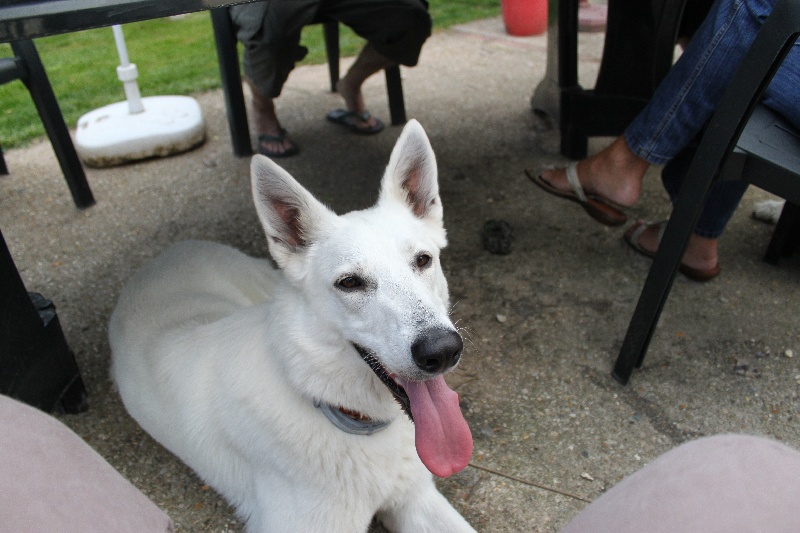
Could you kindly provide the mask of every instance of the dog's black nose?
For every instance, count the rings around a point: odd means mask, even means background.
[[[456,331],[442,329],[430,330],[415,341],[411,348],[413,358],[419,368],[430,373],[439,373],[453,367],[459,361],[463,345],[462,339]]]

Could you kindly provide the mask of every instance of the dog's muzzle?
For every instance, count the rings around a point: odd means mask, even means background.
[[[416,366],[425,372],[432,375],[442,374],[456,365],[460,359],[463,348],[463,342],[461,337],[456,331],[442,328],[429,330],[418,338],[411,347],[411,353]],[[413,421],[410,400],[404,388],[395,381],[373,353],[359,345],[353,344],[359,354],[393,395],[409,418]]]
[[[357,344],[353,344],[356,350],[362,358],[379,378],[383,384],[387,387],[408,417],[413,421],[413,417],[411,411],[409,398],[404,389],[393,379],[374,354]]]

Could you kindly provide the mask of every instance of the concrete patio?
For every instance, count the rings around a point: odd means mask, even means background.
[[[419,67],[403,70],[407,112],[427,130],[438,158],[441,193],[450,243],[442,259],[449,281],[455,317],[468,333],[463,362],[447,381],[459,394],[476,443],[471,466],[438,486],[479,532],[554,532],[611,486],[667,450],[699,436],[733,432],[770,436],[800,449],[800,257],[771,266],[761,260],[774,227],[751,218],[752,205],[769,194],[750,188],[721,243],[722,275],[705,285],[678,276],[642,369],[623,388],[609,375],[650,264],[623,244],[622,231],[597,225],[578,207],[544,194],[524,177],[524,167],[566,163],[558,153],[558,136],[532,114],[529,99],[545,70],[546,37],[513,38],[506,35],[498,18],[437,32],[425,46]],[[219,241],[263,257],[268,250],[249,195],[248,160],[232,156],[221,90],[197,95],[209,127],[206,144],[186,154],[109,169],[87,170],[98,205],[83,211],[75,209],[49,143],[45,141],[5,154],[12,175],[0,178],[0,227],[28,288],[53,300],[89,391],[91,408],[84,414],[59,417],[172,517],[180,532],[243,531],[228,506],[181,462],[147,436],[126,413],[108,377],[107,322],[122,285],[138,267],[173,242],[191,237]],[[393,126],[374,138],[350,135],[323,119],[341,100],[329,92],[325,65],[297,68],[278,102],[280,115],[302,153],[280,163],[338,213],[368,206],[376,199],[379,180],[400,129]],[[666,219],[670,206],[654,168],[647,177],[641,202],[627,211],[631,218]],[[490,219],[503,219],[514,229],[512,254],[494,256],[481,247],[480,228]],[[602,48],[602,34],[581,34],[581,80],[591,87]],[[366,85],[365,96],[374,114],[388,119],[383,81],[380,75]],[[590,151],[597,151],[610,140],[598,138],[590,141]]]

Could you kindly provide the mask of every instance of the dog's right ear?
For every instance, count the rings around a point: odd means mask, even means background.
[[[335,218],[335,214],[317,200],[285,170],[263,155],[255,155],[251,161],[251,182],[254,201],[258,215],[266,233],[271,254],[280,267],[301,276],[303,271],[296,271],[301,267],[299,258],[320,235],[324,219]]]
[[[404,128],[393,150],[383,178],[379,202],[398,201],[406,205],[416,217],[431,223],[435,227],[441,228],[443,215],[438,186],[438,174],[435,155],[425,132],[421,125],[412,118]]]

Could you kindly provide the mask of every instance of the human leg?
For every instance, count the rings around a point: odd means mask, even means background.
[[[739,180],[733,181],[716,181],[711,189],[694,231],[697,236],[713,239],[718,239],[723,233],[726,226],[742,198],[748,186],[747,182]],[[678,154],[662,171],[662,182],[674,206],[677,200],[679,192],[697,149],[693,144]]]
[[[643,110],[626,129],[624,136],[629,147],[637,155],[653,164],[666,164],[679,153],[698,135],[713,113],[762,24],[771,11],[775,0],[716,0],[708,15],[695,33],[683,54],[658,86],[653,96]]]
[[[338,0],[324,3],[319,11],[321,15],[338,21],[350,27],[357,34],[368,41],[346,74],[337,84],[337,90],[345,102],[347,114],[345,121],[358,131],[370,133],[378,127],[379,121],[367,112],[361,88],[365,80],[374,74],[388,67],[399,64],[410,66],[416,65],[423,44],[431,32],[431,21],[425,0],[387,0],[375,1],[353,0]]]
[[[356,131],[367,133],[376,133],[382,129],[382,122],[367,111],[361,88],[365,80],[375,73],[388,67],[397,64],[382,55],[368,42],[362,49],[355,61],[344,76],[336,84],[337,91],[342,97],[345,103],[347,114],[340,114],[342,121]]]
[[[607,5],[603,4],[592,5],[588,0],[580,0],[578,12],[578,27],[580,32],[594,32],[605,31],[607,24]]]
[[[710,240],[716,242],[722,235],[748,187],[748,183],[741,180],[732,181],[716,181],[709,192],[693,233],[692,241]],[[765,92],[763,103],[781,114],[796,126],[800,126],[800,110],[796,104],[795,95],[800,85],[800,47],[796,44],[789,53]],[[697,149],[697,142],[692,142],[666,165],[662,172],[662,182],[674,206]],[[691,241],[685,257],[689,257],[692,252]]]
[[[288,157],[299,153],[299,148],[288,136],[287,132],[282,126],[277,116],[273,98],[264,97],[258,86],[251,79],[246,78],[246,82],[250,88],[252,97],[252,106],[254,117],[254,125],[258,135],[259,146],[258,152],[269,157]]]
[[[658,87],[652,99],[626,130],[624,134],[603,151],[578,163],[579,182],[587,192],[598,194],[620,205],[631,205],[638,200],[642,179],[649,165],[667,163],[695,137],[709,119],[755,35],[774,4],[774,0],[716,0],[709,14],[694,35],[687,49]],[[540,175],[553,187],[565,191],[570,190],[564,170],[547,170]]]
[[[703,281],[713,278],[719,271],[718,242],[748,186],[746,181],[718,181],[712,186],[683,256],[680,270],[692,279]],[[662,182],[673,205],[677,200],[679,192],[697,150],[697,143],[692,143],[671,160],[662,171]],[[649,224],[637,223],[626,232],[625,239],[632,247],[644,255],[653,257],[659,246],[664,224]]]
[[[708,15],[693,36],[685,51],[661,83],[644,109],[626,129],[624,136],[631,151],[653,164],[666,164],[695,139],[711,117],[762,25],[773,9],[775,0],[716,0]],[[800,127],[800,107],[796,106],[800,76],[800,46],[795,44],[764,94],[764,103],[784,116],[796,126]]]
[[[789,52],[764,93],[762,103],[781,115],[797,128],[800,129],[800,106],[797,102],[800,89],[800,42],[796,42]]]
[[[694,281],[709,281],[718,275],[721,270],[719,265],[718,254],[718,238],[708,238],[693,234],[690,239],[679,267],[679,271]],[[637,221],[624,233],[624,239],[634,250],[648,258],[654,258],[660,243],[667,221],[653,223],[642,221]]]
[[[280,95],[283,85],[296,64],[308,51],[299,44],[302,27],[313,19],[318,0],[283,2],[273,0],[232,6],[230,10],[231,18],[237,33],[237,38],[243,45],[243,66],[246,82],[251,90],[254,126],[259,136],[259,153],[272,157],[284,157],[298,153],[297,146],[289,139],[276,114],[274,99]]]
[[[680,269],[687,276],[698,281],[706,281],[716,276],[719,272],[718,241],[748,186],[746,181],[717,181],[709,192],[707,199],[683,256]],[[662,182],[674,206],[679,192],[697,149],[696,144],[692,143],[667,164],[662,171]],[[638,252],[649,257],[654,257],[660,242],[665,223],[651,224],[640,222],[629,228],[624,237],[627,243]]]
[[[428,5],[425,0],[330,0],[321,6],[320,13],[346,25],[371,44],[380,55],[394,63],[414,67],[418,61],[422,46],[431,33],[432,22],[427,10]]]

